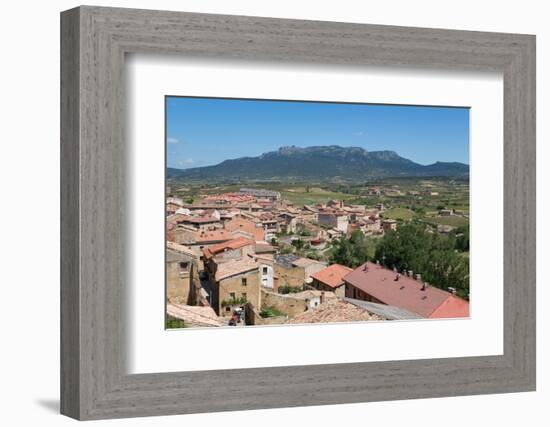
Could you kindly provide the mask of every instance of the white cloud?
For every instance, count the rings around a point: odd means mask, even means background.
[[[172,144],[176,144],[180,141],[177,138],[169,137],[168,136],[167,141],[168,143]]]
[[[353,135],[359,137],[366,136],[366,132],[364,131],[357,131],[353,133]]]

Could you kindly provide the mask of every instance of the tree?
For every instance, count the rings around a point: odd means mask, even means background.
[[[293,246],[299,251],[304,248],[305,244],[305,242],[301,239],[295,239],[291,241],[291,245]]]
[[[462,252],[469,252],[469,226],[461,226],[452,232],[456,237],[456,241],[455,245],[456,249]]]
[[[348,239],[344,237],[332,242],[329,259],[331,263],[338,263],[349,267],[354,268],[362,264],[368,260],[369,246],[366,238],[361,231],[355,230]]]
[[[444,289],[453,286],[461,297],[468,298],[469,290],[469,265],[468,258],[456,251],[457,240],[455,236],[443,237],[436,233],[429,233],[424,225],[418,224],[406,224],[393,231],[387,232],[376,249],[375,257],[383,263],[388,268],[395,268],[399,270],[411,270],[422,275],[423,280],[437,287]]]

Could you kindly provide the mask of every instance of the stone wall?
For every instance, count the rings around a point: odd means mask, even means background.
[[[279,316],[275,317],[263,318],[260,315],[260,310],[256,309],[252,304],[248,303],[245,306],[245,319],[246,325],[263,325],[284,324],[288,320],[288,316]]]
[[[306,277],[304,268],[299,267],[295,267],[287,268],[281,264],[275,263],[274,268],[274,273],[278,280],[277,285],[278,287],[285,286],[299,287],[303,287],[304,282]]]
[[[292,294],[279,294],[263,290],[261,292],[262,303],[261,307],[270,307],[272,306],[291,317],[306,311],[308,307],[305,299],[297,298],[293,297]]]
[[[231,316],[231,308],[228,312],[222,305],[223,300],[227,301],[231,299],[231,293],[234,293],[236,299],[243,297],[243,294],[246,294],[246,300],[251,303],[256,307],[261,307],[260,282],[259,270],[255,270],[242,274],[232,276],[222,280],[217,284],[218,290],[218,308],[220,316]],[[246,279],[246,285],[243,285],[243,279]]]

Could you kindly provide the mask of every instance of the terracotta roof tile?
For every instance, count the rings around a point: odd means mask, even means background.
[[[232,276],[244,273],[258,269],[258,264],[254,261],[249,258],[243,258],[243,259],[236,261],[227,262],[218,264],[217,270],[215,276],[216,282]]]
[[[426,318],[440,318],[445,317],[450,318],[469,317],[469,303],[462,299],[450,293],[432,286],[427,286],[423,291],[421,282],[405,276],[400,276],[399,280],[395,280],[396,273],[384,267],[373,263],[367,262],[344,277],[344,281],[370,295],[385,304],[395,306],[418,314]]]
[[[225,251],[226,250],[234,250],[250,245],[255,245],[255,241],[248,239],[244,237],[239,237],[234,239],[214,245],[208,248],[205,248],[203,252],[205,256],[209,257]]]
[[[332,299],[314,308],[303,312],[288,320],[288,323],[294,324],[313,323],[345,322],[360,321],[366,321],[383,320],[382,318],[354,305],[338,299]]]
[[[347,267],[339,264],[332,264],[326,268],[315,273],[311,277],[316,280],[333,288],[336,288],[344,284],[343,277],[353,271],[353,269]]]

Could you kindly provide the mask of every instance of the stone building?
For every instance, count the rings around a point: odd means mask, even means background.
[[[318,221],[319,225],[325,226],[331,228],[341,231],[346,234],[348,228],[349,222],[348,216],[345,214],[330,212],[318,212]]]
[[[166,287],[167,299],[170,301],[179,301],[186,304],[190,304],[191,288],[191,278],[193,266],[193,257],[169,248],[166,248]]]
[[[275,279],[277,283],[276,287],[279,288],[282,286],[303,287],[304,283],[309,276],[316,272],[325,268],[326,264],[312,259],[300,257],[296,255],[275,255],[274,271]]]
[[[260,280],[260,273],[258,263],[249,258],[244,258],[239,260],[216,264],[212,264],[216,271],[209,271],[210,275],[210,279],[214,286],[214,292],[212,304],[218,315],[230,317],[235,308],[243,308],[247,302],[251,303],[254,307],[261,307]]]
[[[347,267],[339,264],[333,264],[315,273],[311,277],[312,279],[311,286],[321,291],[327,291],[334,292],[337,297],[341,298],[345,298],[345,283],[343,279],[346,275],[353,271],[353,269]]]

